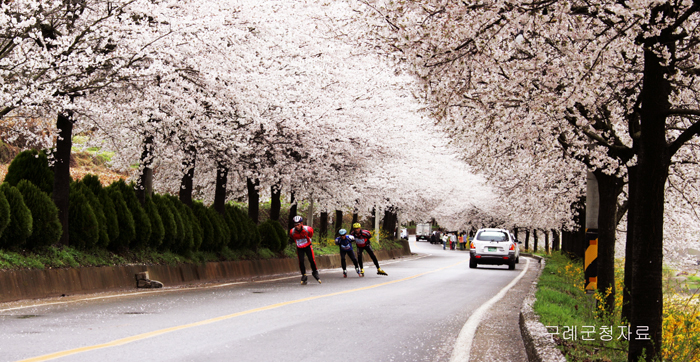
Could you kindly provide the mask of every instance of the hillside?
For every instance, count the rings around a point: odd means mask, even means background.
[[[108,164],[108,158],[103,155],[88,151],[79,151],[75,150],[71,156],[71,177],[74,179],[81,179],[88,173],[98,175],[102,184],[106,186],[119,179],[127,179],[128,175],[123,172],[118,172],[109,168]],[[5,143],[0,141],[0,180],[3,180],[7,172],[7,169],[12,160],[21,150],[17,147]]]

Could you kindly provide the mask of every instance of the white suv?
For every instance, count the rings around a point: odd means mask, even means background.
[[[515,270],[515,264],[519,262],[519,242],[513,237],[511,233],[504,229],[495,229],[490,228],[486,229],[479,229],[470,244],[470,268],[476,268],[478,264],[485,264],[500,265],[507,264],[510,270]]]

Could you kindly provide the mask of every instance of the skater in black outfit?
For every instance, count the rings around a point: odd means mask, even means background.
[[[335,240],[335,244],[339,246],[342,270],[343,270],[343,277],[347,279],[346,264],[346,255],[348,255],[353,263],[358,276],[363,276],[360,272],[360,270],[358,266],[358,262],[355,256],[352,246],[352,242],[354,241],[354,237],[347,235],[347,231],[344,229],[340,229],[338,232],[339,236]]]
[[[354,237],[356,244],[358,248],[358,261],[359,263],[361,276],[364,276],[364,273],[362,257],[363,251],[366,251],[374,263],[377,269],[377,274],[382,275],[388,275],[380,267],[377,259],[371,247],[371,233],[367,230],[361,229],[361,225],[358,223],[354,223],[352,226],[353,228],[350,235]]]

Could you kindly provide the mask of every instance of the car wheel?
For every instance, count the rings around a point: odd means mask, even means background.
[[[475,268],[477,267],[477,263],[475,259],[470,259],[469,266],[471,268]]]
[[[515,260],[515,263],[519,263],[519,255],[518,255]]]
[[[509,271],[510,270],[514,270],[515,268],[515,260],[512,261],[512,262],[508,264]]]

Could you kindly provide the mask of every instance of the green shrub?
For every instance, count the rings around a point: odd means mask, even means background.
[[[236,215],[240,232],[240,238],[241,240],[240,247],[252,250],[257,250],[260,244],[260,235],[257,229],[257,226],[248,216],[241,208],[233,207],[234,214]]]
[[[80,188],[81,191],[84,195],[92,208],[99,226],[98,241],[96,245],[99,248],[107,248],[110,242],[107,227],[107,219],[104,212],[104,208],[98,197],[94,194],[90,188],[85,185],[82,181],[76,181],[74,187]]]
[[[44,192],[50,195],[53,190],[54,174],[48,164],[48,159],[45,153],[34,150],[26,150],[17,155],[8,167],[8,171],[4,181],[13,186],[17,186],[20,181],[24,179],[28,180]]]
[[[4,192],[0,192],[0,238],[6,229],[9,224],[10,220],[10,206],[8,201],[4,194]]]
[[[33,228],[32,235],[27,238],[26,242],[26,246],[31,249],[51,245],[58,242],[62,234],[62,226],[58,217],[58,209],[52,199],[31,182],[25,179],[18,182],[17,189],[21,192],[24,202],[31,212],[33,223]]]
[[[12,186],[8,183],[3,183],[0,188],[9,203],[10,213],[10,220],[0,239],[0,248],[14,249],[24,246],[26,240],[32,233],[33,222],[31,212],[24,202],[21,192],[16,187]]]
[[[215,247],[218,241],[216,238],[214,227],[210,219],[209,214],[207,209],[201,202],[195,201],[193,203],[192,210],[200,225],[202,230],[202,241],[200,247],[195,250],[211,251],[216,250]]]
[[[149,246],[154,249],[159,248],[164,238],[165,231],[163,222],[158,210],[158,208],[151,197],[147,197],[144,209],[149,218],[151,226],[151,235],[149,241]]]
[[[237,249],[247,249],[250,240],[248,227],[241,215],[240,209],[232,205],[227,205],[227,214],[229,214],[232,220],[235,222],[237,234],[236,235],[237,243],[231,247]]]
[[[274,220],[268,220],[263,223],[257,226],[258,230],[261,237],[261,247],[266,248],[273,252],[277,252],[280,248],[281,243],[279,237],[279,235],[273,224]]]
[[[279,248],[275,250],[274,248],[273,251],[275,252],[281,252],[285,249],[288,242],[289,237],[288,236],[288,232],[284,230],[284,228],[279,221],[275,220],[269,220],[269,221],[273,226],[276,231],[277,234],[280,242]],[[262,239],[262,234],[261,237]]]
[[[160,217],[163,229],[163,238],[159,248],[162,250],[174,250],[174,247],[179,244],[178,225],[176,224],[173,212],[168,204],[169,200],[155,193],[152,198]]]
[[[104,226],[106,227],[107,237],[110,243],[119,236],[119,223],[114,202],[103,187],[96,175],[88,174],[83,177],[82,182],[97,198],[102,208],[105,218],[105,222]],[[102,245],[107,246],[104,242],[101,242]]]
[[[195,215],[192,209],[183,204],[183,209],[189,219],[190,224],[192,229],[192,242],[191,249],[187,250],[197,251],[200,249],[203,242],[204,237],[204,233],[203,228],[199,220]]]
[[[216,245],[214,250],[218,252],[228,247],[231,236],[230,230],[224,216],[220,214],[212,207],[208,208],[209,217],[215,230],[214,230],[218,237],[216,240],[218,241]]]
[[[132,241],[129,247],[133,249],[141,249],[148,245],[148,244],[152,230],[149,218],[139,201],[132,185],[128,185],[121,179],[109,185],[109,188],[118,188],[121,192],[134,220],[135,232],[135,237]]]
[[[110,243],[109,248],[113,250],[123,250],[127,249],[134,238],[136,234],[135,225],[133,217],[127,205],[119,188],[106,188],[105,190],[110,199],[113,201],[114,206],[119,228],[119,232],[116,238],[110,239]]]
[[[192,239],[192,231],[191,226],[188,222],[185,226],[181,213],[175,205],[170,199],[166,198],[162,198],[163,204],[169,209],[172,214],[175,228],[174,231],[175,237],[171,243],[178,248],[185,244],[185,240],[187,240],[186,245],[193,244]]]
[[[84,250],[93,249],[97,246],[100,235],[100,226],[96,215],[86,195],[89,190],[79,183],[74,182],[70,184],[69,207],[69,242],[71,247]]]
[[[228,246],[231,249],[240,249],[240,229],[236,222],[237,218],[232,214],[235,212],[230,209],[234,207],[230,204],[226,204],[225,209],[224,218],[227,224],[229,229],[230,235]]]
[[[250,237],[249,241],[248,248],[252,250],[257,250],[260,246],[261,240],[261,236],[259,232],[256,224],[246,215],[244,217],[245,223],[247,223],[249,232],[250,232],[249,237]]]
[[[179,198],[172,195],[167,195],[167,197],[175,211],[173,214],[177,220],[178,216],[181,220],[180,225],[181,225],[183,234],[181,244],[177,246],[175,250],[181,253],[197,250],[202,241],[202,230],[191,209],[180,201]]]

